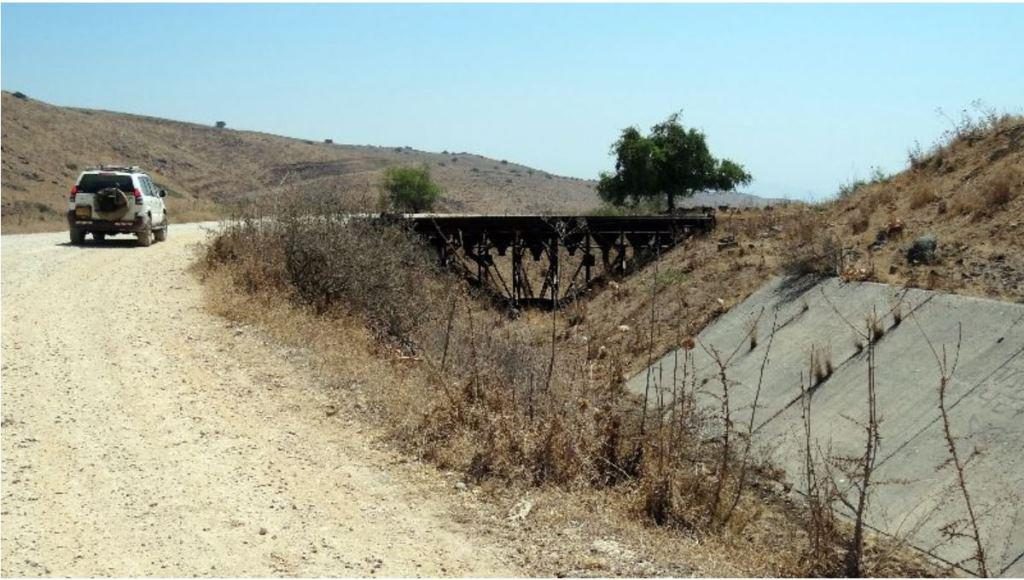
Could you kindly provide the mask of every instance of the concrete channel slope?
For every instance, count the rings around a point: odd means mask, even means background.
[[[881,335],[875,343],[875,372],[881,443],[867,523],[876,530],[906,538],[913,545],[947,563],[960,563],[965,572],[978,572],[975,563],[966,561],[973,553],[972,542],[964,538],[949,539],[941,530],[948,524],[964,525],[967,515],[949,458],[939,405],[940,368],[932,348],[952,366],[959,346],[959,355],[946,397],[952,431],[962,458],[968,457],[967,482],[979,519],[991,575],[1024,576],[1024,305],[870,283],[776,278],[702,331],[693,350],[671,352],[629,381],[630,390],[663,401],[691,385],[700,406],[712,411],[720,409],[723,390],[717,358],[725,364],[732,420],[742,432],[753,418],[754,440],[787,474],[797,490],[804,491],[805,440],[802,393],[806,387],[810,403],[811,432],[820,456],[847,457],[863,455],[867,411],[868,360],[865,338],[869,317],[876,317]],[[812,352],[819,361],[817,374],[811,367]]]

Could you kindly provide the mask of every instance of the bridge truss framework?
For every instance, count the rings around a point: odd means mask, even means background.
[[[472,285],[490,290],[514,308],[529,306],[559,307],[587,291],[597,280],[620,277],[650,261],[690,236],[710,231],[715,225],[714,210],[700,207],[681,214],[649,216],[508,216],[429,214],[408,214],[401,216],[436,249],[442,265],[460,270]]]

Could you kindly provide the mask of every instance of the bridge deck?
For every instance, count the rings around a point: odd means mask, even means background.
[[[668,235],[710,230],[716,225],[713,210],[697,210],[688,213],[674,215],[610,216],[534,215],[417,214],[405,214],[400,217],[412,223],[415,230],[426,235],[439,231],[447,234],[459,231],[465,234],[486,234],[491,237],[516,234],[523,236],[547,238],[551,236],[585,232],[592,235],[649,234]]]

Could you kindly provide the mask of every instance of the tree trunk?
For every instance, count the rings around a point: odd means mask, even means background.
[[[669,214],[673,213],[675,208],[674,199],[674,192],[667,192],[667,209]]]

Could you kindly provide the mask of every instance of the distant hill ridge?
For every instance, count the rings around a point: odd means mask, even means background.
[[[141,166],[168,190],[177,221],[216,218],[240,200],[285,191],[302,193],[347,192],[354,198],[375,199],[384,168],[404,164],[426,164],[446,192],[439,211],[496,214],[587,213],[600,207],[595,181],[555,175],[535,168],[464,152],[425,152],[406,147],[350,145],[293,138],[126,113],[56,106],[6,91],[2,95],[2,223],[6,232],[62,228],[62,216],[67,191],[80,170],[103,163],[128,163]],[[700,194],[683,202],[683,206],[708,205],[756,207],[779,202],[732,191],[724,194]]]
[[[406,147],[357,146],[312,141],[123,113],[55,106],[4,91],[2,95],[2,209],[4,229],[26,231],[59,227],[67,191],[80,170],[101,163],[129,163],[143,167],[169,191],[179,220],[216,217],[235,201],[284,189],[294,192],[346,191],[357,197],[375,198],[382,170],[391,165],[426,163],[446,192],[441,211],[505,213],[587,212],[599,206],[594,181],[560,176],[519,164],[468,153],[430,153]]]

